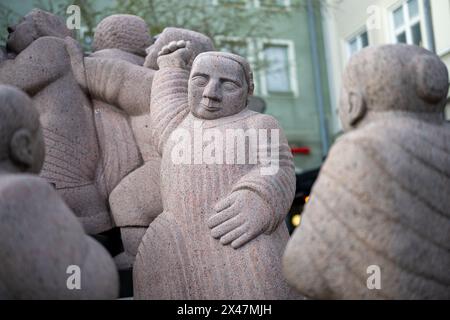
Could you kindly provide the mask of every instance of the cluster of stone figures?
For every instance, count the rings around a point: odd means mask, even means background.
[[[337,140],[324,164],[303,215],[302,223],[290,240],[284,220],[295,195],[295,176],[292,155],[279,125],[273,117],[248,110],[248,100],[254,88],[249,62],[237,55],[216,51],[210,38],[189,30],[167,27],[154,42],[143,19],[130,15],[111,15],[96,27],[91,54],[84,53],[63,20],[45,11],[33,10],[10,29],[6,50],[0,51],[0,299],[113,299],[118,297],[118,269],[133,266],[134,299],[241,299],[450,298],[450,129],[443,116],[449,85],[447,68],[434,54],[415,46],[393,45],[369,48],[351,58],[345,76],[339,113],[346,133]],[[179,127],[191,133],[197,125],[223,132],[229,129],[280,129],[278,148],[279,169],[273,175],[260,175],[261,164],[174,163],[171,158],[176,142],[170,137]],[[114,228],[120,228],[124,251],[114,258],[92,237]],[[381,288],[369,290],[367,268],[373,264],[381,269]],[[68,266],[79,266],[82,285],[74,291],[67,287]]]

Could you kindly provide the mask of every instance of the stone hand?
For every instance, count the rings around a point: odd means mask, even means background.
[[[192,61],[193,52],[190,47],[190,41],[179,40],[181,41],[171,41],[168,45],[164,46],[158,54],[158,58],[157,61],[159,68],[170,67],[180,67],[184,69],[190,68]]]
[[[65,41],[66,50],[70,58],[71,67],[75,78],[78,83],[83,90],[87,90],[87,84],[85,72],[84,61],[84,54],[81,45],[74,39],[70,37],[66,37],[64,41]]]
[[[211,230],[212,237],[219,239],[221,244],[226,245],[231,244],[232,248],[237,249],[266,231],[272,219],[272,212],[269,206],[259,195],[252,191],[248,190],[239,190],[232,193],[228,196],[217,203],[214,208],[217,213],[210,217],[208,221],[208,226]]]

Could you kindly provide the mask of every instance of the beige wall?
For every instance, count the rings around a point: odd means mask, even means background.
[[[341,83],[342,73],[349,58],[348,48],[347,44],[349,40],[362,31],[367,29],[370,45],[377,45],[393,43],[391,15],[392,10],[401,4],[403,0],[327,0],[327,6],[323,10],[323,23],[324,25],[328,67],[332,107],[334,109],[333,114],[336,115],[332,124],[334,132],[340,131],[340,126],[336,111],[338,105]],[[432,19],[436,51],[447,65],[450,70],[450,0],[431,0]],[[429,42],[426,32],[422,31],[425,43]],[[379,25],[372,24],[374,17],[378,17]],[[421,8],[421,14],[424,18],[424,13]]]

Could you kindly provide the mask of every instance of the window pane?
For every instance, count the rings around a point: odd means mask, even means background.
[[[400,43],[407,43],[406,34],[404,31],[403,33],[402,33],[398,35],[397,35],[396,39],[397,37],[397,42]]]
[[[411,29],[413,44],[420,46],[422,46],[422,40],[421,27],[420,23],[416,23]]]
[[[395,28],[398,28],[403,26],[404,24],[404,18],[403,11],[403,7],[401,7],[396,10],[395,10],[393,14],[394,16],[394,24]]]
[[[271,47],[266,47],[264,51],[268,64],[266,71],[267,90],[270,92],[290,92],[289,70],[287,50],[287,46],[269,46]]]
[[[362,48],[364,48],[368,46],[369,45],[368,34],[369,33],[365,32],[361,34],[361,42]]]
[[[415,17],[419,15],[419,5],[418,0],[409,0],[408,3],[409,14],[410,18],[411,18]]]
[[[354,54],[359,50],[358,45],[357,38],[355,38],[349,41],[349,49],[350,55],[353,55]]]

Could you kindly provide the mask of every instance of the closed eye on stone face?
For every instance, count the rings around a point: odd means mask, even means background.
[[[194,85],[202,87],[207,85],[208,81],[208,77],[205,75],[194,75],[191,80]]]
[[[223,89],[229,91],[231,91],[236,90],[241,88],[241,85],[233,81],[228,80],[224,80],[223,83]]]

